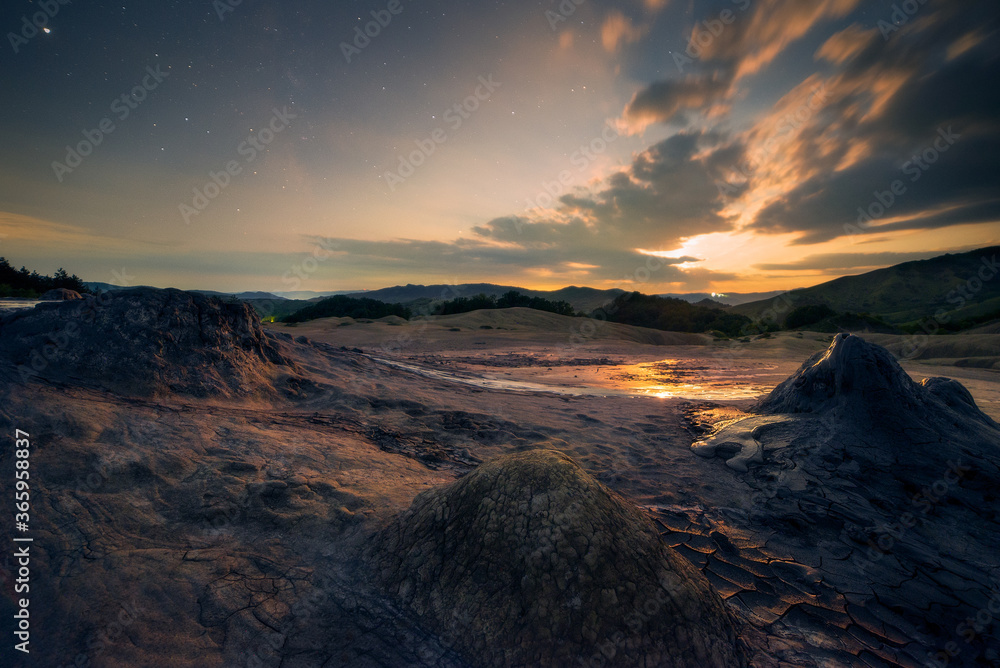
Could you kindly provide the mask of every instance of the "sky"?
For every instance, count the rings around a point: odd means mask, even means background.
[[[0,256],[46,274],[61,266],[89,281],[228,291],[355,290],[411,283],[490,282],[536,289],[581,285],[648,292],[747,292],[802,287],[896,263],[1000,243],[1000,6],[993,0],[690,0],[358,1],[166,0],[110,3],[10,0],[0,11],[0,148]]]

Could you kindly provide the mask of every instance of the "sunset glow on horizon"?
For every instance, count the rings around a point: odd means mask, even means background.
[[[61,266],[89,281],[222,290],[362,290],[408,283],[495,283],[542,290],[578,285],[648,292],[750,292],[803,287],[893,264],[1000,243],[1000,199],[996,198],[1000,136],[1000,100],[993,89],[1000,59],[996,12],[989,3],[930,0],[908,15],[891,1],[645,0],[411,5],[403,0],[330,4],[305,0],[279,5],[182,1],[142,7],[101,2],[63,5],[33,33],[20,23],[39,8],[24,2],[2,10],[8,53],[1,67],[8,102],[1,113],[0,256],[47,274]]]

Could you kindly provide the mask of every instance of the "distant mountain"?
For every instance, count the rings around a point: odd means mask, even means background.
[[[729,305],[709,298],[706,298],[692,303],[693,305],[708,308],[715,308],[724,309],[729,307]]]
[[[350,296],[374,299],[388,303],[395,303],[410,305],[415,303],[453,299],[457,297],[470,297],[480,294],[497,297],[513,290],[530,297],[538,297],[552,301],[567,301],[578,311],[591,311],[609,302],[624,291],[619,289],[604,290],[586,287],[572,286],[553,291],[531,290],[514,286],[505,286],[486,283],[472,284],[446,285],[415,285],[411,284],[351,294]]]
[[[271,292],[255,291],[249,291],[236,293],[205,290],[187,290],[190,292],[207,296],[222,297],[222,298],[233,297],[244,301],[249,300],[260,300],[264,299],[277,300],[286,299]],[[134,287],[153,287],[151,286],[123,286],[101,282],[85,282],[86,286],[93,291],[100,290],[106,292],[127,289]]]
[[[268,292],[256,291],[252,291],[250,292],[246,292],[236,293],[235,295],[238,299],[245,300],[276,299],[283,300],[286,298]]]
[[[298,300],[318,300],[329,296],[344,295],[352,295],[360,292],[356,290],[326,291],[307,291],[301,290],[299,291],[275,291],[271,294],[287,299]]]
[[[139,287],[148,288],[154,286],[122,286],[103,282],[87,281],[83,283],[93,292],[100,291],[105,292],[126,289],[133,287]]]
[[[212,296],[224,298],[234,297],[242,301],[255,300],[281,300],[286,299],[269,292],[257,291],[251,291],[235,293],[230,293],[205,290],[189,290],[192,292],[208,296]]]
[[[997,264],[1000,248],[996,246],[958,254],[947,254],[930,259],[908,262],[854,276],[841,277],[809,288],[793,290],[781,296],[733,306],[731,311],[755,318],[776,306],[782,307],[782,313],[805,305],[825,305],[838,312],[871,313],[892,324],[899,325],[934,318],[941,324],[984,318],[1000,311],[1000,268]]]
[[[681,299],[696,304],[707,299],[724,306],[732,306],[762,300],[769,299],[786,292],[783,290],[775,290],[777,291],[746,293],[706,293],[702,292],[692,293],[666,293],[660,294],[657,296]]]

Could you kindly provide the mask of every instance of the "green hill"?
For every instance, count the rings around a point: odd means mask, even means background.
[[[333,317],[342,317],[376,319],[391,315],[407,319],[412,315],[409,309],[399,304],[387,304],[377,300],[366,298],[355,298],[342,295],[337,295],[314,303],[280,319],[285,323],[297,323],[320,318]]]
[[[564,301],[570,303],[576,311],[589,311],[601,307],[623,292],[619,289],[611,289],[605,290],[586,287],[571,286],[551,291],[529,289],[485,283],[444,285],[416,285],[410,284],[351,294],[352,297],[366,297],[384,302],[401,304],[411,307],[415,311],[432,304],[461,297],[471,298],[481,294],[498,298],[511,291],[516,291],[529,297],[535,297],[554,302]]]
[[[794,290],[774,298],[734,306],[729,310],[756,319],[777,306],[784,315],[793,309],[808,305],[824,305],[837,312],[869,313],[893,325],[913,324],[932,317],[941,324],[972,323],[986,320],[1000,311],[1000,268],[997,264],[1000,248],[995,246],[958,254],[947,254],[929,259],[904,263],[854,276],[846,276],[808,288]]]

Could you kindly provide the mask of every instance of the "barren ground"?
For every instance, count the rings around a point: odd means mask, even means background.
[[[756,665],[919,665],[939,648],[916,642],[917,633],[878,600],[825,583],[817,545],[792,548],[769,528],[753,533],[729,523],[721,509],[745,509],[750,492],[740,477],[716,461],[693,456],[689,447],[700,432],[691,414],[710,407],[721,418],[743,409],[795,370],[808,355],[827,346],[830,336],[807,333],[739,343],[611,325],[574,337],[580,319],[485,312],[414,324],[364,323],[327,319],[291,327],[269,325],[308,380],[280,399],[243,401],[175,396],[143,400],[70,384],[20,383],[12,376],[0,385],[0,421],[6,434],[21,429],[31,433],[33,509],[32,612],[37,651],[25,665],[60,666],[83,660],[95,666],[331,666],[468,665],[373,588],[358,556],[361,545],[426,489],[455,480],[486,459],[515,450],[551,447],[570,455],[590,474],[651,514],[667,542],[705,573],[739,619]],[[943,374],[965,383],[983,411],[1000,420],[1000,371],[953,361],[996,357],[1000,335],[980,335],[973,350],[903,364],[913,378]],[[951,665],[987,665],[988,645],[970,645]],[[989,574],[969,586],[969,605],[990,602]],[[14,565],[5,551],[7,605],[11,605]]]

